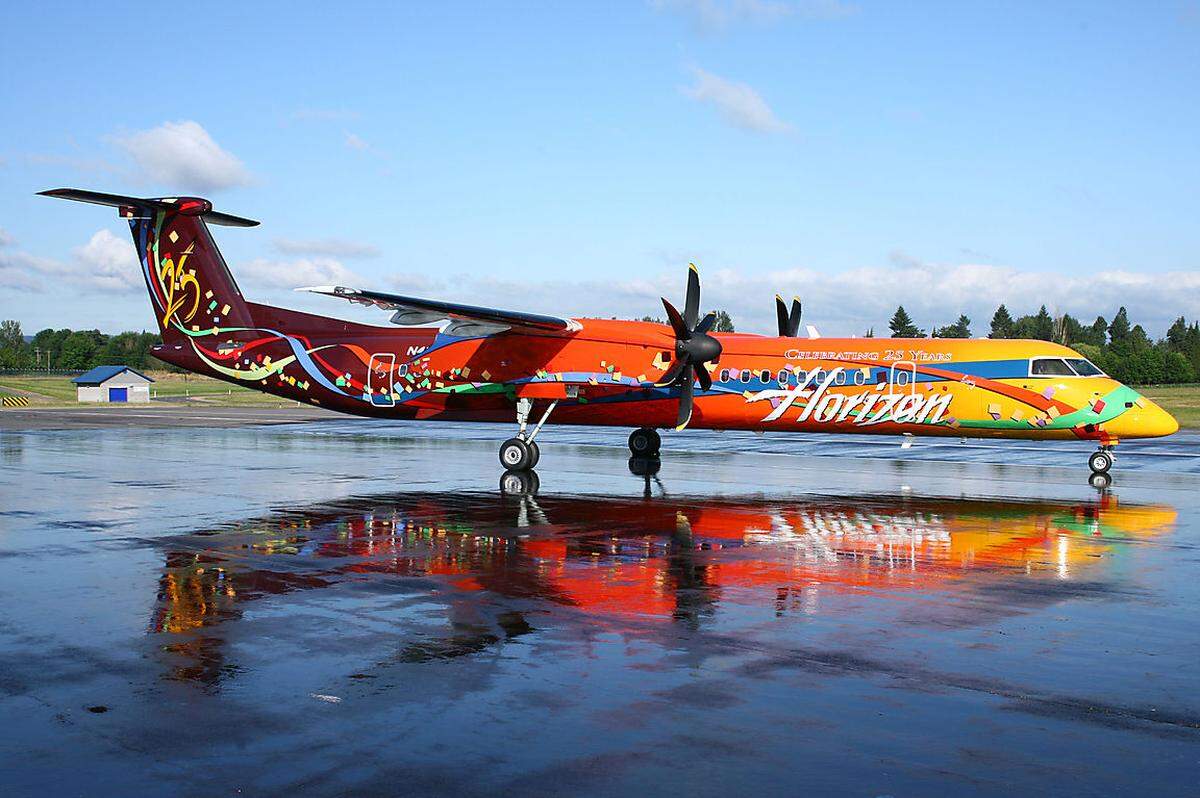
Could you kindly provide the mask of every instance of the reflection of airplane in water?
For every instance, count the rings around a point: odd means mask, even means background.
[[[1177,511],[1167,506],[1121,505],[1112,495],[1077,503],[838,497],[803,500],[737,499],[699,500],[542,497],[449,493],[383,495],[290,511],[169,540],[152,631],[181,634],[166,650],[185,659],[173,665],[173,676],[212,683],[237,670],[225,662],[218,626],[241,615],[243,605],[266,596],[338,587],[341,583],[379,577],[414,578],[413,589],[446,604],[450,633],[403,648],[399,660],[417,661],[469,654],[530,631],[527,613],[554,609],[618,631],[642,631],[667,621],[697,628],[721,606],[771,607],[776,615],[821,612],[822,600],[847,591],[965,591],[1006,579],[1041,580],[1051,586],[1028,600],[1048,603],[1057,600],[1053,584],[1066,580],[1103,581],[1109,564],[1131,539],[1159,534],[1171,528]]]

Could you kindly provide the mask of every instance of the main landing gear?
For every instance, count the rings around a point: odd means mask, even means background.
[[[502,444],[499,451],[500,462],[508,472],[520,472],[532,470],[540,460],[540,451],[535,441],[535,437],[558,404],[558,400],[552,401],[532,431],[526,432],[529,415],[532,409],[532,400],[523,397],[517,401],[517,417],[519,429],[516,437],[509,439]]]
[[[632,458],[657,458],[660,452],[661,438],[655,429],[647,427],[637,428],[629,437],[628,444]]]

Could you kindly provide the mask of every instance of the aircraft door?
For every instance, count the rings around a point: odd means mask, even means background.
[[[368,370],[367,387],[373,405],[390,407],[394,405],[393,386],[396,358],[395,353],[378,353],[371,356]]]
[[[888,394],[915,395],[917,390],[916,381],[916,367],[913,361],[895,361],[889,369]]]

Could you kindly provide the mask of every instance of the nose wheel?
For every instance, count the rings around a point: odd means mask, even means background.
[[[1094,475],[1107,475],[1114,463],[1115,458],[1110,448],[1105,447],[1093,453],[1089,458],[1088,463],[1090,469]]]

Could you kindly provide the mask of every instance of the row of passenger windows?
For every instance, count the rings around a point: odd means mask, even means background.
[[[755,371],[745,369],[739,370],[720,369],[717,380],[722,383],[735,382],[749,383],[753,378],[765,383],[776,381],[781,385],[803,385],[809,378],[809,374],[803,370],[794,372],[788,369],[781,369],[776,373],[766,369]],[[833,380],[833,385],[865,385],[866,377],[862,370],[855,369],[848,372],[844,370],[838,372]],[[815,386],[824,382],[828,376],[828,372],[822,368],[813,372],[811,384]],[[907,373],[899,375],[907,382]]]

